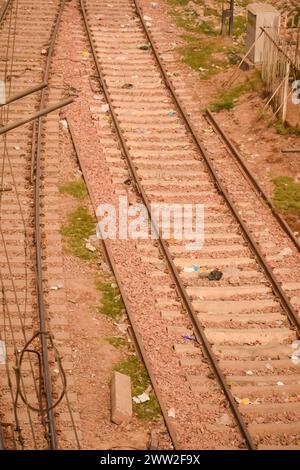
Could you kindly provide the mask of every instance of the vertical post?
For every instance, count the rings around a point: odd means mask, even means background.
[[[291,62],[287,61],[286,66],[286,72],[285,79],[283,87],[283,100],[282,115],[282,119],[283,123],[284,123],[286,119],[287,109],[288,94],[289,80],[290,67],[290,63]]]
[[[229,20],[229,35],[232,36],[233,32],[233,28],[234,12],[234,0],[230,0],[230,10],[229,8],[230,13]]]

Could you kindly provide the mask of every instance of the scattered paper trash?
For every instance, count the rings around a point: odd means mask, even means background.
[[[50,290],[58,290],[63,288],[64,287],[63,284],[57,283],[57,284],[50,286]]]
[[[105,113],[109,111],[109,109],[110,109],[108,104],[103,104],[100,108],[100,113]]]
[[[293,252],[291,248],[287,247],[285,248],[280,252],[278,256],[289,256],[293,254]]]
[[[248,398],[242,398],[240,403],[244,405],[249,405],[250,403],[250,399]]]
[[[132,398],[135,403],[138,404],[144,403],[150,400],[150,398],[148,394],[144,392],[143,393],[137,396],[135,396]]]
[[[193,266],[185,267],[184,267],[183,271],[189,273],[195,272],[199,270],[200,268],[200,266],[196,265],[191,265]]]
[[[254,374],[253,373],[251,370],[247,370],[246,373],[246,374],[250,376]]]
[[[86,248],[87,249],[92,252],[95,252],[96,251],[96,247],[95,247],[89,242],[87,242],[85,246]]]
[[[5,364],[6,362],[6,351],[5,342],[1,340],[0,341],[0,364]]]
[[[267,363],[265,366],[267,369],[272,370],[274,369],[272,365],[273,364]]]
[[[216,418],[216,422],[222,425],[229,426],[232,424],[232,421],[230,417],[227,413],[225,413],[220,416],[221,417]]]
[[[20,146],[17,145],[15,146],[14,147],[15,150],[20,150]]]
[[[176,417],[176,413],[174,408],[170,408],[169,410],[168,408],[168,416],[174,418]]]
[[[120,323],[114,322],[114,324],[117,328],[122,334],[126,334],[129,326],[127,323]]]
[[[280,381],[278,381],[277,384],[279,386],[284,386],[284,383]]]
[[[298,350],[294,353],[293,354],[291,357],[292,363],[295,365],[299,365],[300,363],[300,349]]]
[[[47,49],[42,49],[41,52],[42,55],[47,55],[47,51],[48,53]]]
[[[146,15],[144,15],[143,18],[145,21],[152,21],[152,18]]]
[[[60,122],[62,126],[66,129],[68,129],[68,124],[66,119],[61,119]]]
[[[300,340],[297,340],[293,341],[292,345],[291,345],[293,349],[297,349],[300,348]]]

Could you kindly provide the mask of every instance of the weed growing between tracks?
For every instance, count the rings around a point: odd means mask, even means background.
[[[88,194],[86,186],[83,180],[77,180],[75,181],[71,181],[66,183],[60,187],[60,192],[63,194],[67,194],[72,196],[80,200],[83,200]]]
[[[68,215],[68,223],[61,227],[61,234],[65,237],[67,249],[74,255],[78,257],[83,260],[88,261],[95,259],[97,255],[86,248],[86,239],[95,233],[96,220],[95,217],[91,216],[86,206],[79,206],[75,211]]]
[[[96,287],[101,293],[101,303],[98,309],[99,313],[101,313],[114,320],[116,320],[124,309],[124,305],[118,287],[113,287],[111,283],[106,283],[96,280],[95,283]]]
[[[150,380],[147,372],[141,361],[134,355],[130,355],[130,356],[116,364],[113,369],[116,371],[129,375],[131,378],[133,397],[142,394],[150,385]],[[158,401],[152,389],[148,394],[150,398],[150,400],[143,403],[133,404],[133,409],[138,418],[148,420],[158,420],[161,416],[161,410]]]
[[[116,348],[122,348],[128,345],[126,339],[121,336],[110,336],[106,338],[107,342]]]

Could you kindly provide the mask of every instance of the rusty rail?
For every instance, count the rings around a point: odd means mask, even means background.
[[[206,109],[205,116],[209,122],[220,136],[229,149],[232,155],[236,160],[242,172],[257,193],[262,199],[270,210],[271,210],[272,214],[277,220],[282,228],[289,237],[299,252],[300,252],[300,244],[289,226],[285,221],[282,216],[278,213],[272,204],[268,197],[251,171],[246,164],[243,158],[233,143],[221,127],[210,110]]]
[[[170,93],[185,124],[187,130],[191,135],[196,146],[208,169],[211,178],[217,190],[223,197],[233,216],[240,226],[244,237],[256,260],[262,268],[291,323],[300,335],[300,321],[297,314],[285,293],[279,284],[259,247],[240,216],[236,207],[218,176],[210,159],[181,101],[176,94],[175,88],[168,76],[151,35],[146,26],[141,9],[137,0],[134,0],[137,14],[140,20],[158,66],[166,86]],[[256,447],[244,421],[233,396],[205,334],[204,330],[190,301],[185,288],[175,266],[168,248],[153,221],[151,222],[159,236],[160,248],[167,262],[171,274],[176,284],[177,290],[192,322],[197,340],[202,347],[213,371],[228,401],[241,433],[249,449],[254,450]],[[132,177],[150,216],[151,214],[148,199],[139,179],[128,148],[122,133],[103,74],[89,28],[83,0],[80,0],[81,8],[100,83],[110,109],[113,124]],[[172,426],[169,425],[169,419],[162,410],[172,438],[173,440]],[[149,370],[150,380],[154,380],[150,370]],[[117,279],[121,289],[122,280]]]
[[[43,333],[47,331],[46,313],[43,288],[42,257],[42,246],[40,222],[40,188],[41,170],[40,166],[41,158],[42,126],[42,116],[37,121],[36,129],[37,127],[35,149],[35,186],[34,190],[35,202],[35,248],[36,270],[36,280],[38,307],[40,326],[40,340],[42,351],[42,360],[46,398],[48,411],[47,413],[49,425],[49,440],[50,450],[58,449],[55,417],[53,407],[52,388],[49,367],[47,337]],[[43,80],[46,84],[48,81],[51,61],[54,49],[55,42],[59,26],[65,3],[65,0],[62,0],[60,6],[52,34],[51,41],[45,66]],[[41,92],[39,107],[40,112],[44,108],[45,102],[45,87]]]
[[[170,252],[158,229],[151,217],[150,203],[139,179],[128,148],[124,138],[115,112],[110,97],[103,75],[102,69],[97,57],[96,51],[88,25],[87,17],[82,0],[80,2],[84,20],[100,82],[106,99],[109,105],[113,123],[124,155],[126,159],[131,174],[149,215],[153,227],[158,235],[158,239],[160,246],[168,265],[169,269],[177,288],[179,294],[192,322],[198,343],[202,346],[208,359],[212,369],[229,403],[242,435],[249,449],[255,450],[255,445],[240,412],[228,385],[226,379],[219,366],[218,361],[205,334],[204,330],[192,305],[183,283],[179,276]],[[167,412],[162,408],[163,414],[169,430],[170,435],[176,448],[176,440],[174,441],[174,433]],[[137,10],[141,20],[144,24],[142,16],[137,5]],[[154,379],[150,369],[148,370],[152,383]],[[149,41],[153,46],[151,38],[146,30]],[[174,95],[177,106],[181,109],[177,99]],[[157,54],[156,59],[160,60]]]

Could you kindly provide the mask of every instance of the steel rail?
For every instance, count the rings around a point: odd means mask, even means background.
[[[0,17],[0,26],[4,18],[8,8],[12,2],[12,0],[7,0],[2,9],[1,8]]]
[[[208,108],[205,113],[205,117],[215,130],[221,137],[231,152],[231,153],[241,168],[241,170],[257,193],[263,200],[271,211],[273,216],[276,218],[282,228],[286,233],[289,237],[299,252],[300,252],[300,244],[289,226],[280,214],[276,210],[254,175],[245,162],[239,151],[225,132],[221,127],[212,113]]]
[[[178,273],[170,252],[158,229],[151,216],[151,210],[149,201],[140,181],[125,140],[122,134],[119,122],[113,107],[109,92],[103,76],[102,68],[99,62],[88,23],[86,12],[84,7],[83,0],[80,0],[81,8],[87,33],[92,51],[99,78],[106,100],[109,105],[113,123],[131,174],[149,215],[149,219],[157,234],[159,243],[180,296],[192,322],[197,340],[202,347],[214,373],[226,397],[230,404],[232,412],[235,418],[241,433],[249,449],[253,450],[256,448],[254,443],[227,383],[224,375],[219,366],[218,361],[205,334],[204,330],[192,305],[183,283]],[[152,41],[148,35],[150,43]]]
[[[163,405],[160,391],[156,380],[151,371],[151,367],[144,348],[139,334],[135,325],[135,321],[132,313],[132,309],[126,295],[122,282],[112,255],[111,249],[107,240],[103,239],[102,244],[104,251],[106,261],[115,277],[129,320],[132,329],[133,341],[137,354],[144,364],[150,378],[154,390],[160,405],[169,433],[170,437],[175,448],[177,448],[177,443],[176,436],[171,426],[171,422],[168,415],[168,411]],[[97,210],[97,206],[89,180],[86,169],[77,144],[73,128],[69,119],[67,119],[68,127],[73,147],[82,175],[84,182],[85,182],[95,215]]]
[[[256,259],[264,271],[272,286],[274,292],[280,301],[282,307],[289,319],[291,323],[295,328],[300,338],[300,319],[297,313],[291,304],[289,299],[279,284],[264,256],[255,240],[248,229],[247,225],[242,219],[235,205],[220,179],[198,135],[197,131],[191,121],[184,106],[181,101],[177,96],[174,86],[168,76],[153,40],[151,34],[148,29],[143,18],[142,12],[137,0],[134,0],[137,12],[148,40],[152,47],[153,52],[165,83],[170,92],[179,112],[185,123],[187,129],[190,133],[195,143],[205,162],[211,177],[218,191],[223,197],[228,207],[241,228],[244,236]]]
[[[53,408],[53,404],[51,380],[49,368],[49,361],[47,339],[46,335],[44,334],[47,330],[46,311],[44,297],[42,263],[42,245],[40,221],[40,195],[41,173],[41,154],[42,132],[42,117],[40,117],[37,123],[36,144],[35,148],[36,152],[35,167],[35,186],[34,190],[35,202],[35,247],[36,269],[36,281],[40,327],[40,340],[42,351],[42,357],[45,391],[48,411],[47,413],[49,425],[49,444],[51,451],[58,448],[55,417]],[[51,62],[58,30],[61,18],[65,4],[65,0],[62,0],[59,9],[56,19],[52,35],[44,72],[43,81],[48,84],[49,73]],[[40,112],[44,107],[46,90],[42,88],[39,106]]]

